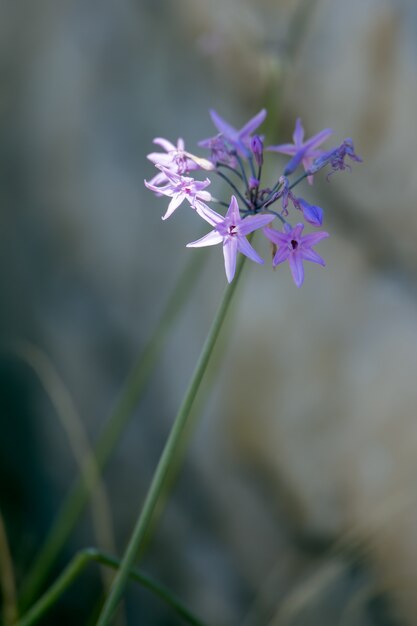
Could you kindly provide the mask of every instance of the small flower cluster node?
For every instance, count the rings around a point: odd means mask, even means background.
[[[294,226],[288,221],[289,207],[300,213],[305,222],[319,228],[323,222],[324,213],[321,207],[309,204],[304,198],[296,196],[292,190],[305,178],[312,185],[316,172],[330,165],[328,177],[338,170],[351,169],[345,158],[358,162],[363,160],[355,154],[352,139],[345,139],[340,146],[326,152],[319,147],[332,135],[332,129],[326,129],[305,141],[301,120],[297,119],[292,143],[264,147],[264,137],[255,133],[267,115],[264,108],[239,130],[231,126],[214,111],[210,111],[211,118],[218,132],[215,136],[199,142],[199,146],[210,151],[209,158],[200,157],[186,151],[184,141],[179,138],[176,145],[163,138],[155,138],[153,142],[166,152],[155,152],[148,155],[148,159],[154,163],[159,172],[149,181],[145,181],[145,185],[158,196],[166,196],[170,198],[167,210],[162,219],[168,219],[185,200],[197,214],[211,225],[213,229],[201,238],[188,244],[187,247],[201,247],[222,244],[227,282],[234,279],[237,254],[242,253],[256,263],[265,264],[246,236],[259,228],[273,244],[273,268],[287,260],[295,283],[299,288],[304,282],[303,260],[325,266],[325,261],[312,247],[330,235],[323,230],[303,235],[305,223],[299,222]],[[272,186],[261,186],[265,152],[278,152],[292,157]],[[232,194],[228,202],[219,201],[206,189],[211,183],[210,179],[197,180],[189,175],[197,171],[215,173],[231,187]],[[206,203],[218,204],[228,208],[224,217]],[[292,182],[289,178],[301,166],[305,172]],[[281,223],[281,230],[272,227],[272,222],[278,219]],[[280,200],[280,210],[270,208]]]

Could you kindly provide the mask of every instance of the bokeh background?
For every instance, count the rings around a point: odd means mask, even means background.
[[[306,197],[324,207],[331,238],[320,245],[328,267],[308,266],[304,288],[295,289],[286,266],[274,271],[248,264],[228,326],[197,404],[198,418],[182,470],[142,562],[144,569],[173,589],[207,624],[257,626],[379,626],[417,624],[417,158],[417,7],[414,0],[96,0],[6,0],[0,4],[0,261],[2,355],[0,362],[0,510],[7,539],[0,537],[2,596],[10,580],[6,551],[11,553],[16,584],[19,590],[88,449],[115,406],[129,372],[143,350],[190,255],[204,255],[204,268],[179,318],[149,384],[105,470],[102,483],[57,560],[49,581],[60,572],[78,549],[93,545],[121,556],[156,463],[225,286],[221,254],[216,248],[190,251],[183,246],[202,232],[197,217],[181,210],[167,223],[160,222],[166,203],[145,190],[142,180],[154,174],[147,157],[154,137],[185,138],[188,147],[214,133],[207,109],[214,108],[237,128],[265,105],[270,113],[264,128],[272,145],[290,140],[296,117],[301,116],[309,136],[328,126],[335,130],[335,142],[351,135],[364,162],[350,173],[319,177]],[[42,624],[92,624],[108,580],[93,563]],[[173,613],[147,592],[131,584],[117,619],[118,624],[180,624]],[[273,154],[274,168],[285,163]]]

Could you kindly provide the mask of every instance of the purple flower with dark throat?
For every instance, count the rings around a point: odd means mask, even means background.
[[[297,287],[301,287],[304,279],[304,274],[303,261],[306,260],[325,266],[325,260],[311,248],[323,239],[330,235],[324,231],[306,235],[302,235],[304,224],[299,223],[293,228],[287,224],[284,225],[283,233],[271,228],[265,228],[264,233],[278,248],[273,259],[273,267],[288,260],[293,279]]]
[[[287,165],[284,171],[284,175],[288,176],[296,170],[301,162],[306,172],[309,171],[314,159],[322,155],[323,151],[316,149],[334,132],[330,129],[325,129],[304,142],[304,130],[300,118],[297,118],[293,138],[294,144],[282,144],[275,146],[269,146],[267,150],[281,153],[293,156]],[[313,179],[311,172],[308,177],[308,182],[312,185]]]
[[[225,217],[206,207],[206,212],[200,215],[213,226],[214,230],[209,233],[198,240],[187,244],[187,247],[201,247],[215,245],[223,242],[223,248],[226,276],[229,283],[232,281],[235,274],[237,253],[240,252],[255,262],[263,265],[264,261],[253,248],[245,236],[257,229],[262,228],[268,224],[274,219],[274,215],[259,215],[249,216],[243,219],[241,218],[238,204],[235,196],[232,196],[228,210]]]

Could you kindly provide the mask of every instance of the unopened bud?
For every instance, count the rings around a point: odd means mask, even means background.
[[[320,206],[311,205],[302,198],[298,198],[297,201],[299,207],[302,211],[306,221],[314,226],[321,226],[323,222],[323,211]]]
[[[255,135],[251,140],[251,149],[254,156],[256,162],[259,167],[262,166],[263,162],[263,142],[260,136],[259,135]]]
[[[251,176],[249,179],[249,189],[251,190],[256,189],[259,187],[260,181],[256,178]]]

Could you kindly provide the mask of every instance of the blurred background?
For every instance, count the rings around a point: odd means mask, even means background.
[[[108,463],[101,484],[53,566],[49,583],[80,549],[92,545],[120,556],[123,552],[160,453],[226,283],[219,249],[189,250],[184,245],[204,232],[198,219],[184,210],[162,224],[167,201],[155,198],[142,184],[155,173],[145,156],[153,150],[153,137],[184,138],[191,152],[198,140],[215,134],[207,110],[212,107],[237,128],[265,105],[269,115],[262,129],[271,145],[290,141],[296,117],[301,116],[308,137],[326,127],[335,129],[334,145],[350,135],[365,163],[330,179],[318,174],[313,188],[303,187],[305,198],[324,207],[330,239],[319,245],[328,267],[308,266],[303,289],[294,288],[287,266],[274,271],[248,263],[234,308],[197,405],[198,420],[181,473],[142,562],[143,568],[169,587],[207,624],[257,626],[383,626],[417,624],[417,158],[417,6],[414,0],[90,0],[3,1],[0,6],[0,262],[1,309],[0,577],[5,625],[14,601],[13,582],[21,587],[91,444],[97,440],[191,255],[204,259],[204,268],[181,312],[150,381]],[[41,623],[48,624],[92,624],[108,580],[93,563]],[[181,623],[170,609],[133,583],[115,623],[164,625]],[[286,162],[271,154],[270,177]]]

